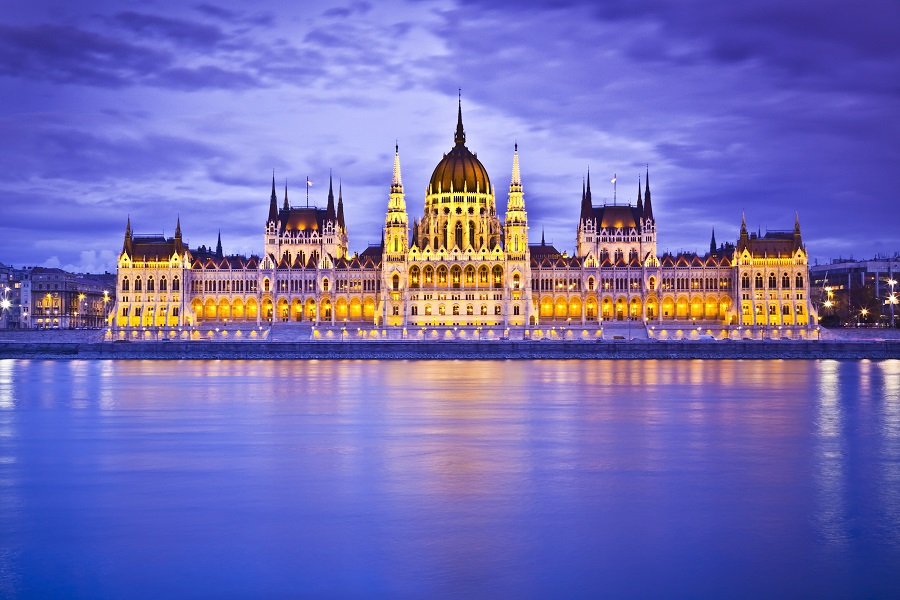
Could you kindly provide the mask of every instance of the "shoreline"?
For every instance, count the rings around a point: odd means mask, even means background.
[[[214,359],[285,360],[318,360],[339,359],[362,360],[470,360],[611,359],[615,360],[646,359],[684,359],[741,360],[795,359],[877,360],[900,359],[900,340],[745,341],[653,341],[649,340],[613,341],[471,341],[467,342],[382,340],[378,341],[310,341],[288,342],[266,341],[137,341],[125,342],[93,341],[71,342],[62,341],[24,342],[0,341],[0,359],[109,360],[206,360]]]

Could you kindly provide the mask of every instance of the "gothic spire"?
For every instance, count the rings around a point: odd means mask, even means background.
[[[221,230],[219,230],[218,234],[218,238],[216,248],[216,257],[220,259],[221,258],[223,257],[223,252],[221,238]]]
[[[458,120],[455,136],[455,142],[458,146],[465,143],[465,134],[462,121],[461,106],[461,89],[459,93]]]
[[[644,209],[644,218],[653,219],[652,205],[651,198],[651,194],[649,184],[649,167],[648,165],[645,177]]]
[[[713,227],[710,245],[710,253],[715,255],[717,247],[715,236],[714,228]]]
[[[799,236],[800,232],[799,214],[797,211],[795,214],[795,217],[794,234]]]
[[[546,245],[545,242],[545,235],[543,227],[542,230],[541,245],[542,247]]]
[[[640,175],[639,178],[638,186],[637,205],[637,210],[643,217],[643,204],[641,192],[641,186]]]
[[[583,222],[593,217],[593,210],[591,198],[590,185],[589,171],[588,169],[587,181],[586,185],[583,178],[583,187],[581,209],[581,213],[580,217]]]
[[[277,197],[275,187],[275,178],[274,171],[273,169],[272,183],[268,221],[266,222],[273,223],[278,220]]]
[[[338,225],[340,228],[345,230],[344,212],[342,196],[342,183],[339,179],[339,190],[337,210],[337,217]]]
[[[592,201],[591,195],[590,176],[589,166],[587,172],[586,195],[586,199],[587,203]]]
[[[391,189],[391,193],[403,193],[403,187],[401,173],[399,154],[399,146],[395,142],[395,154]]]
[[[125,234],[124,239],[123,248],[123,252],[128,253],[130,256],[132,253],[132,232],[130,222],[130,216],[129,214],[127,221]]]
[[[180,213],[177,218],[176,227],[174,236],[176,241],[180,240],[182,237],[182,235],[180,223]]]
[[[335,207],[333,189],[332,175],[330,171],[329,176],[329,188],[327,201],[326,214],[326,219],[333,220],[335,219]]]
[[[285,179],[285,188],[283,204],[283,208],[284,210],[288,210],[289,209],[288,196],[288,192],[287,183]]]
[[[522,184],[520,170],[518,154],[517,149],[517,141],[514,146],[514,157],[513,161],[512,174],[511,185],[521,187]]]

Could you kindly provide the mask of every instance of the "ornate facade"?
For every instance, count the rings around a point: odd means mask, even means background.
[[[326,208],[290,206],[286,187],[280,209],[273,179],[261,256],[224,255],[220,239],[216,249],[190,249],[183,243],[179,219],[173,238],[133,235],[129,219],[118,267],[117,308],[110,323],[123,331],[151,328],[177,335],[174,329],[223,327],[254,334],[279,322],[314,324],[321,331],[352,328],[360,335],[386,336],[392,330],[405,336],[449,328],[497,336],[542,337],[564,331],[567,337],[593,337],[624,322],[657,338],[699,335],[699,325],[718,336],[751,336],[767,328],[787,337],[807,337],[811,326],[806,254],[797,217],[793,231],[750,234],[743,219],[737,244],[716,245],[714,235],[707,253],[658,255],[649,174],[639,186],[635,204],[593,205],[589,174],[583,190],[573,256],[543,242],[531,243],[517,146],[514,151],[505,215],[497,213],[495,191],[485,167],[468,148],[460,107],[453,147],[438,163],[427,186],[423,213],[410,224],[397,147],[381,243],[351,255],[341,187],[336,204],[330,180]]]

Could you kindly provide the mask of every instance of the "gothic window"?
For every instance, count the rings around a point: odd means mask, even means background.
[[[270,280],[267,278],[265,278],[264,281],[264,290],[265,292],[269,292],[270,290]]]
[[[451,269],[451,277],[452,287],[459,288],[461,284],[462,270],[458,265],[454,265]]]
[[[328,278],[323,278],[322,283],[322,291],[324,292],[328,292],[329,290],[329,282]]]
[[[428,316],[432,315],[432,309],[431,305],[426,305],[425,308],[425,315]]]
[[[438,267],[437,273],[437,277],[438,283],[445,285],[447,284],[447,268],[442,265]]]
[[[782,313],[785,317],[786,316],[790,315],[790,306],[786,304],[782,306]]]
[[[500,314],[501,316],[501,306],[499,305],[495,305],[495,307],[494,314],[499,316]]]
[[[473,221],[469,221],[468,225],[469,231],[469,237],[468,235],[469,242],[469,246],[474,247],[475,245],[475,225]],[[470,209],[471,212],[471,206]]]
[[[618,262],[622,260],[624,255],[622,250],[620,249],[616,249],[614,255],[614,262],[618,263]]]
[[[393,290],[397,290],[399,289],[399,285],[400,279],[398,274],[394,274],[392,278],[392,288]]]
[[[772,289],[776,288],[776,277],[774,273],[770,273],[768,279],[768,289]]]
[[[394,304],[392,312],[393,316],[399,316],[399,306],[395,305]]]
[[[795,282],[795,286],[798,290],[803,288],[803,278],[802,274],[798,274],[797,273]],[[799,315],[799,310],[798,313]]]
[[[517,273],[513,275],[513,289],[519,289],[520,285],[520,275]]]
[[[130,286],[128,277],[127,276],[123,278],[122,283],[122,290],[126,292],[130,290]]]
[[[474,309],[472,305],[467,305],[466,309],[466,313],[468,316],[472,316],[474,313]]]
[[[655,277],[650,277],[649,280],[649,290],[653,291],[654,290],[656,289],[656,281]]]
[[[786,289],[790,288],[790,280],[789,276],[786,272],[782,277],[781,288]]]
[[[467,285],[474,284],[475,278],[475,271],[474,267],[470,265],[466,267],[465,274],[465,281]]]
[[[415,266],[410,269],[410,287],[415,288],[419,288],[419,279],[420,273],[418,267]]]
[[[755,277],[755,288],[758,289],[762,289],[763,287],[763,279],[762,274],[758,272]]]
[[[594,277],[589,277],[588,280],[588,289],[589,291],[593,291],[595,286],[595,282]]]
[[[496,265],[493,269],[492,273],[493,277],[493,287],[498,288],[502,287],[503,281],[503,270],[500,265]]]
[[[750,287],[750,278],[748,274],[744,273],[741,277],[741,285],[742,289],[749,289]]]
[[[428,285],[432,284],[434,280],[433,271],[432,267],[429,265],[424,268],[424,284]]]
[[[487,316],[488,313],[488,309],[486,305],[482,305],[480,308],[480,312],[481,316]]]
[[[167,280],[165,276],[162,276],[160,280],[160,284],[159,286],[160,292],[166,292],[167,290]]]
[[[799,304],[798,304],[796,308],[797,315],[802,315],[803,313],[803,305]]]
[[[418,314],[418,308],[416,305],[412,305],[410,311],[412,316],[417,316]]]
[[[486,284],[488,283],[488,268],[483,265],[479,271],[479,283]]]
[[[446,309],[444,305],[442,303],[440,306],[439,304],[438,311],[440,316],[445,316],[446,314]]]
[[[517,316],[520,314],[520,307],[517,305],[516,304],[513,308],[513,313],[516,317]]]
[[[143,288],[142,287],[142,281],[140,277],[136,277],[134,285],[134,291],[137,292],[141,292]]]
[[[462,223],[457,222],[455,228],[455,242],[457,247],[461,249],[463,248],[463,230]]]

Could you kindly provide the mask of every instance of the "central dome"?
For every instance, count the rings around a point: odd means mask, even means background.
[[[461,110],[460,105],[454,147],[436,166],[431,178],[428,190],[428,194],[459,192],[490,194],[492,191],[488,173],[475,154],[469,151],[465,144],[465,135],[462,123]]]

